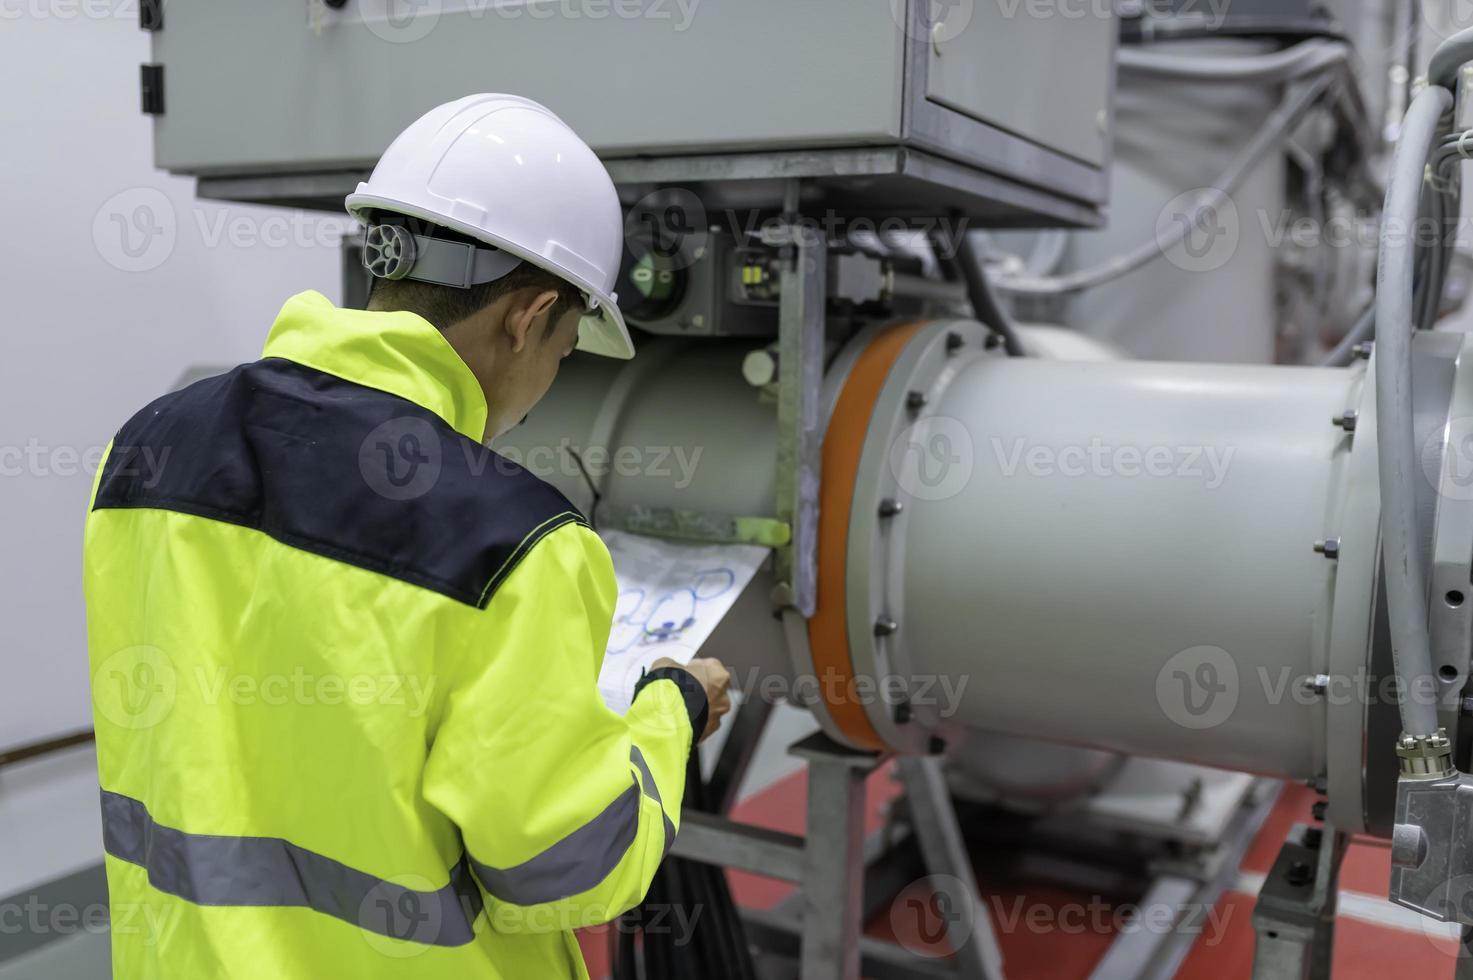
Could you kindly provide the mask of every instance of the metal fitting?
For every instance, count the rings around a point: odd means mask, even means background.
[[[1322,698],[1327,693],[1330,677],[1326,674],[1317,674],[1301,678],[1300,683],[1302,689],[1307,693]]]
[[[898,624],[895,620],[886,617],[882,617],[875,622],[873,629],[875,637],[883,637],[892,635],[898,631]]]
[[[1354,410],[1349,410],[1331,420],[1334,425],[1341,428],[1348,433],[1355,431],[1358,418],[1358,412]]]
[[[1402,777],[1410,778],[1424,778],[1441,779],[1454,774],[1451,743],[1444,729],[1439,728],[1435,733],[1425,736],[1414,736],[1404,733],[1397,739],[1396,752],[1400,760]]]
[[[903,508],[903,503],[897,499],[891,498],[886,498],[881,500],[878,509],[879,517],[888,519],[896,516],[902,512]]]
[[[918,391],[911,391],[907,393],[906,404],[907,408],[913,411],[917,411],[926,406],[928,399],[924,392]]]
[[[1369,341],[1356,344],[1352,348],[1352,354],[1355,359],[1370,359],[1374,350],[1374,342]]]
[[[1340,539],[1336,538],[1331,538],[1315,542],[1312,549],[1317,553],[1321,554],[1328,559],[1337,559],[1340,555]]]

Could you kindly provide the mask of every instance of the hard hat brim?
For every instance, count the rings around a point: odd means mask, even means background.
[[[635,353],[631,338],[624,320],[615,303],[605,298],[599,298],[599,308],[585,315],[580,322],[576,349],[593,354],[619,359],[631,359]]]

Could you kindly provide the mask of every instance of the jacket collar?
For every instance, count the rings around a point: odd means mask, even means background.
[[[309,290],[288,299],[270,330],[262,356],[283,358],[362,385],[398,395],[436,414],[456,431],[479,443],[483,438],[488,416],[484,393],[472,372],[435,326],[416,314],[405,312],[371,312],[337,308],[321,293]]]

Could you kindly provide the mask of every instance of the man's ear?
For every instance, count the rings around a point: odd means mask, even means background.
[[[505,328],[511,341],[511,348],[514,353],[520,353],[533,335],[533,329],[542,317],[548,314],[559,298],[557,290],[543,290],[527,289],[518,293],[511,303],[505,323]]]

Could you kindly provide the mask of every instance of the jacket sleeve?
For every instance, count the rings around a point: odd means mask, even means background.
[[[483,889],[490,926],[501,932],[554,932],[608,922],[641,901],[678,828],[686,765],[692,742],[692,714],[678,685],[669,679],[646,684],[624,717],[606,708],[597,690],[597,678],[610,630],[617,591],[610,556],[598,536],[582,525],[567,525],[540,541],[496,591],[456,661],[447,667],[449,686],[444,715],[431,745],[425,771],[425,798],[460,827],[471,868]]]

